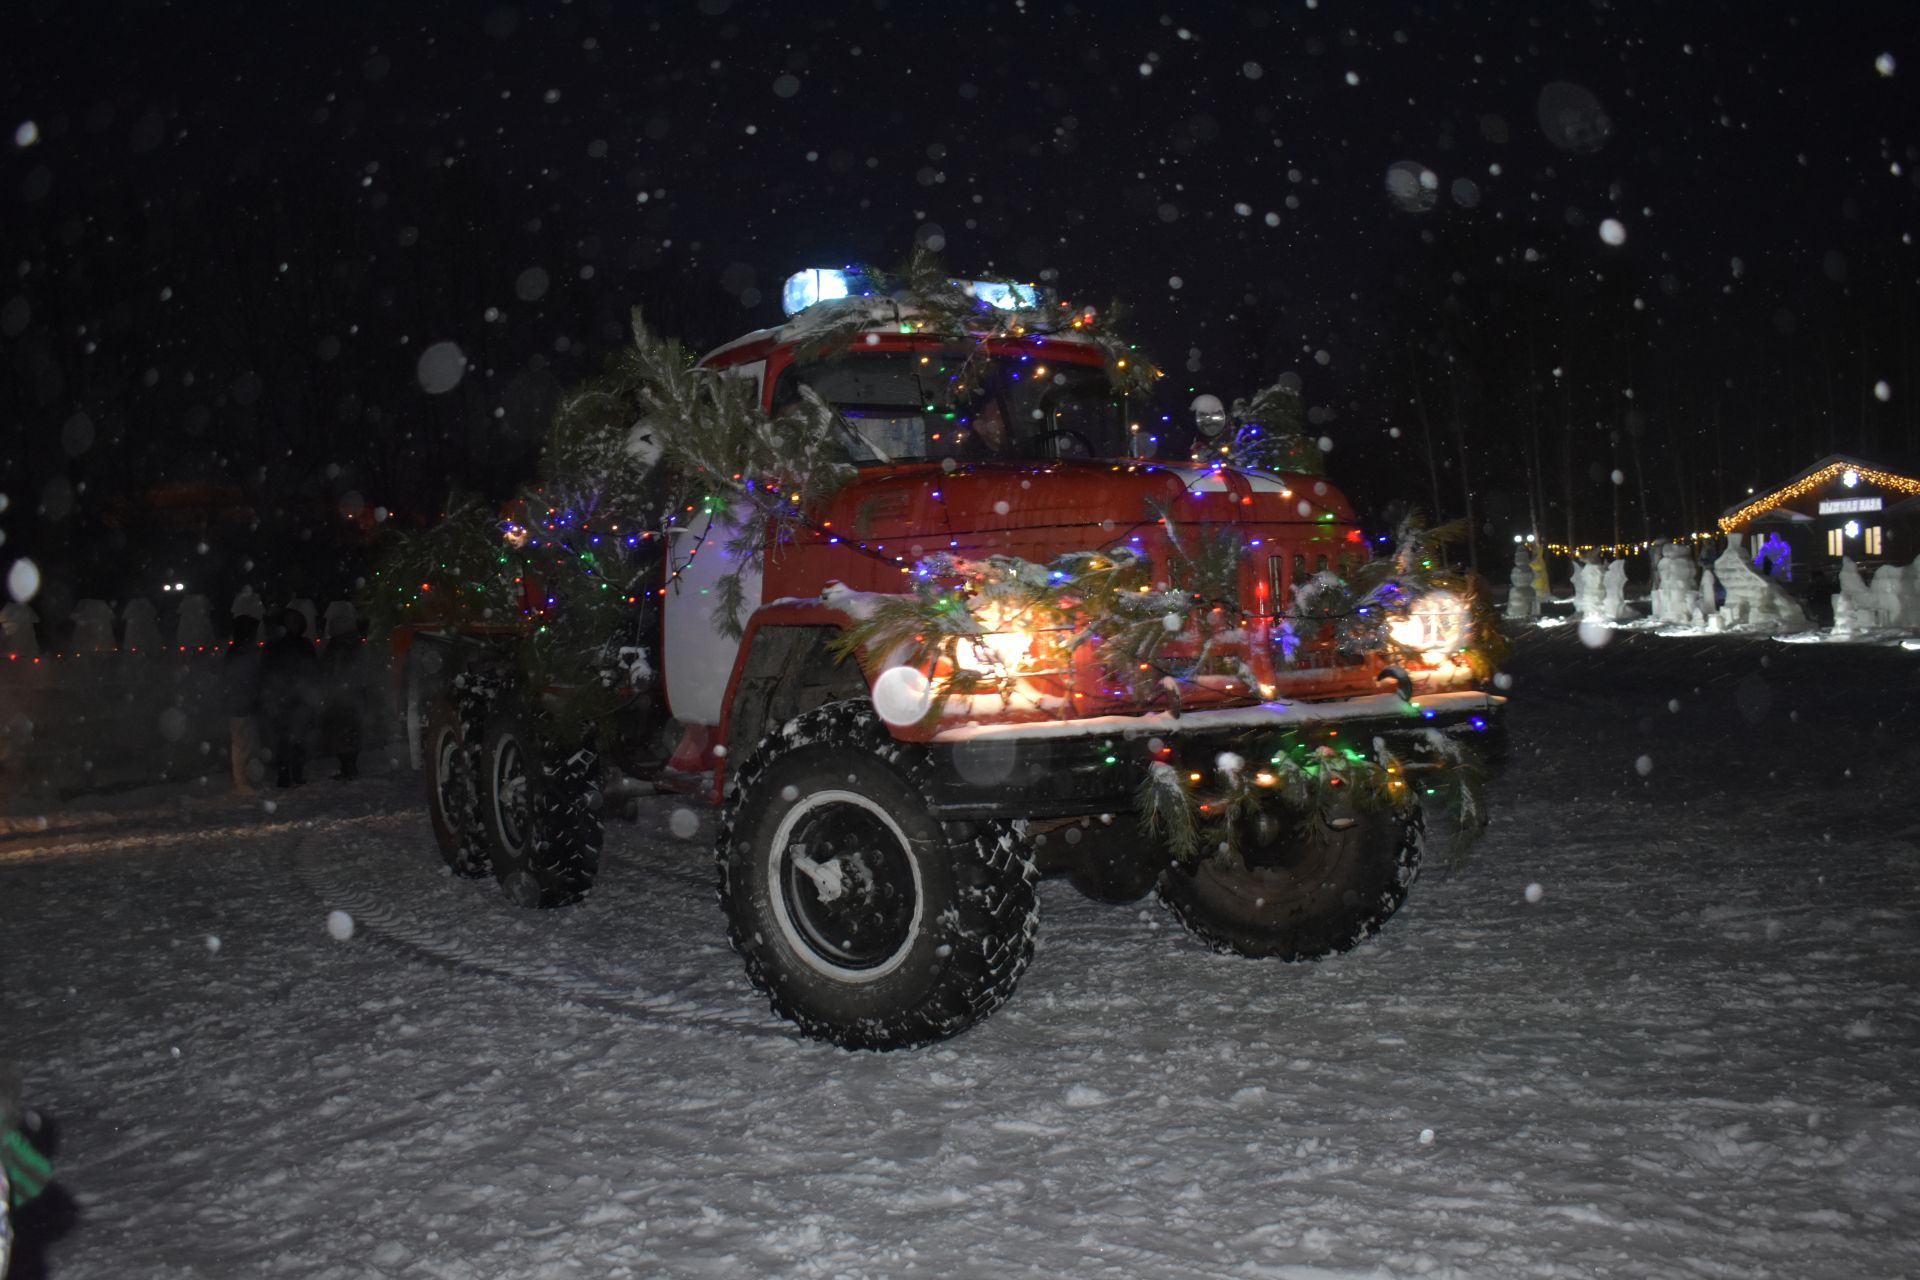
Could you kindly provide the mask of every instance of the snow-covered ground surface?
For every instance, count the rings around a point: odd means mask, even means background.
[[[492,887],[443,876],[410,777],[309,785],[277,805],[161,796],[53,812],[0,833],[0,1051],[26,1063],[30,1095],[61,1122],[60,1176],[74,1212],[37,1264],[51,1277],[1229,1276],[1234,1277],[1890,1277],[1920,1273],[1920,767],[1920,656],[1898,650],[1622,634],[1590,651],[1567,629],[1527,636],[1515,656],[1514,757],[1493,791],[1498,822],[1463,871],[1429,871],[1380,940],[1334,962],[1293,967],[1214,956],[1152,903],[1103,907],[1049,882],[1039,955],[1009,1006],[963,1038],[917,1053],[857,1056],[796,1039],[755,1000],[722,938],[704,840],[672,836],[677,799],[648,800],[637,825],[613,824],[602,883],[585,907],[547,915],[510,909]],[[337,910],[356,924],[344,942],[326,927]]]

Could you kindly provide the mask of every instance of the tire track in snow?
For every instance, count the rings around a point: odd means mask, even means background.
[[[323,825],[374,825],[410,819],[417,815],[380,812],[360,815],[318,818],[310,816],[269,821],[257,820],[214,827],[194,827],[159,832],[131,821],[109,835],[100,826],[61,832],[58,828],[27,832],[0,834],[0,865],[39,861],[64,857],[178,848],[189,845],[261,840]],[[22,835],[42,835],[40,842],[9,844],[7,839],[20,839]]]
[[[343,878],[311,851],[308,840],[302,837],[293,851],[293,868],[305,887],[330,909],[345,910],[355,923],[355,937],[363,931],[373,940],[452,972],[499,981],[518,988],[545,992],[581,1006],[623,1019],[679,1031],[718,1031],[736,1035],[796,1041],[799,1035],[786,1023],[747,1008],[719,1011],[678,993],[636,994],[545,963],[490,953],[421,924]]]

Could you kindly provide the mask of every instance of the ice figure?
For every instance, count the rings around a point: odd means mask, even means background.
[[[1655,578],[1652,596],[1652,620],[1661,624],[1702,626],[1704,622],[1697,571],[1690,549],[1677,542],[1669,542],[1663,546],[1655,566]]]
[[[329,603],[324,612],[326,636],[344,635],[354,631],[358,621],[355,609],[351,602],[343,600],[337,600]]]
[[[1607,565],[1603,578],[1604,594],[1602,605],[1602,615],[1606,621],[1613,622],[1631,620],[1635,615],[1624,599],[1626,583],[1626,568],[1624,559],[1615,559]]]
[[[74,607],[74,647],[81,652],[109,652],[115,648],[113,608],[107,602],[96,599],[81,599]]]
[[[1881,625],[1889,627],[1920,628],[1920,558],[1905,566],[1883,564],[1876,569],[1870,586],[1876,612],[1882,620]]]
[[[157,611],[151,600],[145,597],[134,597],[122,606],[122,643],[125,650],[151,653],[158,652],[164,644],[159,624]]]
[[[211,619],[209,600],[202,594],[190,594],[181,598],[176,626],[175,644],[189,651],[213,647],[219,643],[215,635]]]
[[[1535,590],[1533,569],[1527,546],[1521,544],[1514,547],[1514,563],[1510,575],[1511,587],[1506,606],[1505,617],[1510,620],[1528,620],[1538,617],[1540,610],[1539,596]]]
[[[263,621],[265,616],[264,603],[249,583],[236,596],[229,611],[232,617],[247,616]]]
[[[1699,603],[1701,617],[1710,623],[1719,611],[1718,582],[1712,568],[1703,566],[1701,572]]]
[[[1710,625],[1717,630],[1740,628],[1762,629],[1774,632],[1796,632],[1808,630],[1811,625],[1803,609],[1778,583],[1758,573],[1749,562],[1744,534],[1729,533],[1726,548],[1713,566],[1726,597],[1723,609],[1711,620]]]
[[[1574,615],[1582,621],[1605,621],[1604,602],[1605,587],[1602,567],[1598,563],[1582,559],[1576,562],[1573,568]]]
[[[1839,591],[1832,596],[1833,618],[1833,633],[1837,636],[1845,636],[1879,628],[1888,624],[1879,615],[1879,600],[1870,590],[1851,557],[1842,557],[1839,578]]]
[[[25,602],[9,602],[0,611],[0,635],[4,636],[4,647],[11,653],[28,658],[37,656],[39,651],[35,625],[39,619],[34,610]]]

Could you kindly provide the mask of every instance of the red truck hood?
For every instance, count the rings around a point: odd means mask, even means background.
[[[1188,463],[1065,460],[1045,463],[992,463],[961,466],[951,471],[932,463],[868,471],[834,498],[822,521],[835,535],[880,551],[887,561],[906,564],[942,550],[971,555],[1007,552],[1043,562],[1062,552],[1102,547],[1143,537],[1159,521],[1156,506],[1184,523],[1291,526],[1296,536],[1331,542],[1348,539],[1354,516],[1345,496],[1326,481],[1302,475],[1243,472]]]

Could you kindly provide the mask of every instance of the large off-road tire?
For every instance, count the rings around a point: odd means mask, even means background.
[[[517,906],[554,909],[580,901],[592,890],[604,837],[595,753],[584,747],[566,748],[555,745],[538,732],[534,719],[522,713],[506,709],[487,724],[480,760],[480,814],[492,869],[505,896]]]
[[[435,695],[428,710],[422,742],[427,777],[428,807],[435,840],[448,867],[457,875],[469,878],[484,877],[491,869],[488,846],[480,820],[480,769],[481,747],[479,725],[465,715],[449,690]]]
[[[1039,918],[1034,866],[1010,827],[942,823],[929,814],[920,782],[927,768],[925,750],[891,740],[866,703],[846,700],[803,713],[769,735],[729,781],[717,838],[720,901],[749,978],[770,1000],[773,1010],[812,1037],[849,1048],[887,1051],[949,1038],[987,1016],[1009,997],[1032,956]]]
[[[1172,866],[1161,877],[1158,894],[1188,930],[1217,950],[1253,957],[1312,960],[1347,950],[1375,934],[1402,904],[1418,873],[1424,841],[1424,824],[1418,807],[1402,812],[1365,812],[1335,817],[1333,826],[1313,820],[1303,831],[1277,823],[1264,832],[1249,832],[1243,851]]]

